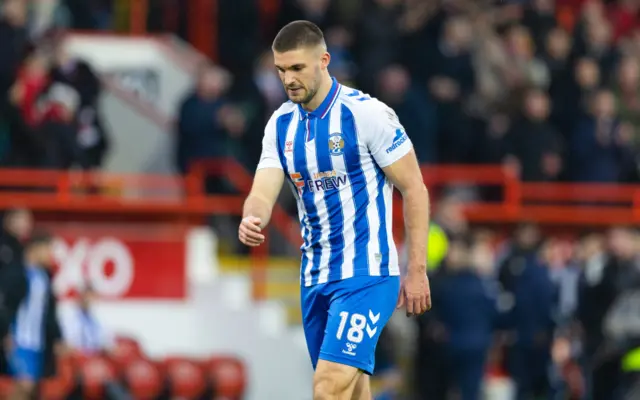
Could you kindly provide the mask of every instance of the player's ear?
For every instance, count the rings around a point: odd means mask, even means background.
[[[321,65],[323,69],[327,69],[330,63],[331,59],[331,58],[330,54],[326,51],[324,51],[321,57]]]

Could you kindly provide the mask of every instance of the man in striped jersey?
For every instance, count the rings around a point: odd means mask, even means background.
[[[14,392],[11,399],[27,400],[33,398],[35,394],[36,386],[44,374],[47,355],[47,332],[51,321],[56,320],[55,309],[51,304],[52,288],[48,270],[52,265],[52,237],[45,233],[37,233],[30,238],[25,247],[24,260],[24,284],[20,294],[21,300],[10,329],[10,334],[6,344],[8,361],[10,372],[16,383]]]
[[[357,90],[340,85],[328,72],[330,58],[321,30],[309,21],[296,21],[285,26],[278,34],[272,46],[275,64],[290,101],[282,105],[273,115],[266,126],[261,157],[252,188],[244,207],[244,217],[239,229],[239,238],[245,245],[258,246],[264,241],[263,230],[269,221],[274,204],[285,180],[289,183],[297,200],[303,241],[301,267],[301,301],[305,334],[314,369],[314,399],[370,399],[369,376],[374,370],[374,352],[380,333],[396,307],[406,306],[408,315],[419,315],[430,308],[429,284],[426,274],[426,248],[428,225],[428,196],[411,142],[393,110],[377,100]],[[397,251],[392,236],[392,195],[394,184],[403,196],[410,260],[407,274],[401,285]]]

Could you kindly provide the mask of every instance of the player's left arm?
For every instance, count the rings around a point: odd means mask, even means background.
[[[428,282],[426,278],[427,261],[427,246],[429,223],[429,197],[412,143],[393,110],[385,106],[382,112],[377,112],[367,138],[367,145],[376,162],[382,169],[386,176],[402,194],[403,202],[405,227],[407,235],[408,261],[407,279],[411,280]],[[431,307],[428,287],[423,290],[427,295],[412,305],[411,294],[406,292],[407,310],[409,314],[418,314],[425,311]]]
[[[404,218],[407,236],[408,264],[408,273],[416,273],[425,274],[426,270],[428,229],[429,225],[429,209],[430,205],[428,191],[424,183],[414,149],[410,149],[408,153],[388,166],[382,168],[387,177],[401,193],[403,200]]]

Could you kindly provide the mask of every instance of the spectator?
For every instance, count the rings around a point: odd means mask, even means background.
[[[27,40],[26,28],[25,28],[27,12],[25,2],[18,0],[8,0],[3,2],[2,7],[2,17],[0,20],[0,53],[2,61],[0,65],[0,103],[2,106],[0,110],[4,111],[9,90],[16,78],[20,64],[21,64],[26,50]]]
[[[65,341],[70,348],[82,354],[100,354],[109,352],[114,345],[111,333],[107,331],[97,318],[92,307],[95,294],[91,287],[85,287],[81,292],[76,308],[74,309],[63,318],[61,326]]]
[[[534,225],[524,225],[515,233],[515,242],[507,257],[503,262],[499,271],[499,281],[503,290],[513,298],[513,305],[505,322],[513,334],[513,341],[507,348],[507,368],[516,383],[518,395],[517,399],[526,399],[535,396],[548,397],[551,389],[548,374],[551,361],[551,347],[555,326],[553,315],[555,309],[556,291],[548,270],[540,261],[538,253],[540,233]]]
[[[549,112],[549,100],[546,94],[539,90],[531,90],[525,95],[523,114],[522,118],[514,124],[507,138],[507,154],[506,162],[520,171],[521,178],[526,181],[550,181],[558,179],[562,168],[561,153],[561,138],[553,126],[548,122]]]
[[[101,166],[109,146],[108,135],[98,106],[102,88],[102,84],[90,65],[84,61],[72,58],[65,50],[62,43],[58,43],[51,72],[51,81],[67,85],[74,89],[79,94],[79,103],[75,112],[78,124],[76,141],[88,168],[93,169]]]
[[[224,106],[229,104],[225,98],[229,85],[227,73],[209,66],[203,66],[199,73],[196,90],[188,95],[181,105],[178,119],[177,168],[182,173],[187,172],[190,164],[199,159],[222,157],[226,155],[226,134],[222,119]]]
[[[431,164],[437,162],[437,124],[436,105],[416,88],[407,71],[399,65],[393,65],[382,70],[378,78],[378,91],[381,95],[381,100],[394,109],[415,146],[417,156],[420,162]]]
[[[22,242],[30,236],[33,225],[33,217],[31,211],[24,209],[11,209],[6,212],[2,220],[3,223],[0,232],[0,270],[7,266],[14,265],[22,261],[23,247]]]
[[[579,303],[577,314],[577,319],[581,323],[584,334],[584,350],[586,373],[591,395],[595,398],[614,398],[621,380],[621,373],[620,369],[621,353],[613,347],[611,342],[607,340],[603,330],[605,318],[618,298],[620,293],[630,284],[634,284],[634,279],[628,280],[629,273],[635,270],[633,259],[636,253],[635,249],[633,232],[627,228],[622,227],[611,230],[608,239],[608,251],[605,252],[602,242],[596,237],[590,238],[591,242],[587,242],[584,256],[585,268],[581,279]]]
[[[569,147],[570,178],[575,181],[592,182],[616,182],[624,179],[633,167],[633,154],[629,148],[632,138],[632,130],[627,124],[621,124],[615,109],[615,102],[612,92],[608,90],[601,90],[593,97],[591,115],[581,120],[573,133]]]
[[[8,332],[14,310],[18,307],[18,295],[15,294],[21,290],[20,285],[13,285],[12,282],[17,282],[22,274],[23,246],[23,242],[30,236],[33,225],[33,217],[30,211],[25,209],[13,209],[6,212],[2,220],[2,228],[0,232],[0,343]],[[0,374],[8,373],[6,362],[4,347],[0,345]]]
[[[434,398],[446,398],[452,391],[459,392],[459,398],[463,400],[474,400],[480,397],[482,381],[484,375],[485,365],[493,337],[493,332],[497,325],[498,312],[495,292],[488,288],[479,274],[482,262],[479,248],[470,249],[463,240],[457,239],[450,243],[449,252],[445,262],[443,276],[434,284],[432,293],[434,304],[439,304],[433,313],[442,326],[442,343],[444,354],[442,367],[444,371],[443,396]]]
[[[636,148],[640,141],[640,66],[637,58],[633,57],[625,57],[620,63],[618,67],[614,91],[616,98],[616,105],[622,122],[627,122],[633,129],[633,144]]]
[[[87,170],[90,166],[78,140],[78,121],[77,112],[80,101],[80,97],[76,90],[67,84],[53,83],[41,97],[42,113],[40,122],[37,128],[37,132],[44,144],[45,153],[41,165],[46,168],[59,169],[68,169],[77,165]]]

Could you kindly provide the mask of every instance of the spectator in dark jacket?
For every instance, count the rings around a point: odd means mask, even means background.
[[[591,115],[582,119],[578,124],[571,138],[569,154],[570,170],[570,176],[572,180],[584,182],[616,182],[625,178],[633,168],[633,160],[634,156],[630,146],[632,138],[632,132],[631,128],[620,123],[615,110],[615,100],[611,91],[603,90],[594,95]]]
[[[98,107],[98,103],[102,88],[100,80],[89,64],[82,60],[71,58],[61,46],[57,49],[54,67],[51,72],[51,81],[68,85],[77,91],[79,96],[79,103],[77,107],[77,136],[76,140],[87,164],[87,168],[100,168],[109,146],[108,136]]]
[[[534,226],[524,225],[516,234],[517,241],[516,245],[501,267],[499,274],[500,285],[513,299],[513,306],[509,311],[506,323],[513,335],[514,342],[507,350],[507,367],[517,385],[518,399],[528,399],[532,396],[549,397],[550,386],[548,372],[551,361],[550,349],[555,327],[553,313],[557,299],[557,292],[549,271],[541,262],[537,253],[538,233]]]
[[[435,282],[432,294],[433,300],[438,306],[432,311],[442,327],[444,357],[445,385],[447,392],[458,391],[462,400],[475,400],[480,398],[481,385],[487,358],[498,316],[496,293],[479,274],[472,261],[471,250],[466,242],[456,238],[450,244],[442,276]]]
[[[23,249],[22,241],[30,235],[33,225],[33,217],[31,212],[26,209],[14,209],[6,211],[2,221],[2,226],[0,229],[0,271],[3,267],[20,263],[22,259]]]
[[[221,157],[225,155],[226,136],[223,124],[220,118],[221,111],[226,103],[224,96],[228,88],[227,80],[222,72],[209,66],[204,66],[200,72],[196,89],[183,102],[180,108],[178,119],[177,167],[180,172],[185,173],[192,162],[198,159]]]
[[[550,108],[548,96],[544,92],[537,90],[532,90],[525,95],[523,118],[513,126],[506,139],[509,155],[506,162],[514,165],[520,172],[522,179],[526,181],[541,181],[556,180],[561,172],[562,164],[560,157],[561,151],[561,137],[548,121]]]

